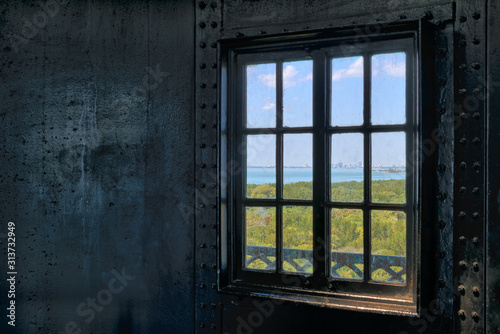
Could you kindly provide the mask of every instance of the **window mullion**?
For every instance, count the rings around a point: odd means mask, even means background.
[[[317,284],[324,284],[327,272],[327,264],[330,257],[327,249],[329,244],[328,231],[325,210],[327,183],[327,174],[326,165],[328,162],[326,139],[327,134],[326,127],[326,77],[327,63],[324,52],[318,51],[313,58],[313,145],[313,246],[313,257],[314,279]]]
[[[278,61],[276,65],[276,126],[278,130],[277,132],[276,153],[276,197],[278,201],[283,200],[283,135],[282,130],[283,126],[283,61]],[[276,269],[278,273],[283,270],[283,231],[282,210],[282,206],[278,205],[276,208]]]
[[[364,102],[363,113],[364,125],[365,129],[364,134],[364,171],[364,198],[363,221],[364,264],[363,277],[364,282],[369,282],[371,275],[370,257],[371,251],[371,220],[370,207],[369,205],[371,197],[371,132],[367,129],[371,121],[371,54],[365,54],[363,62],[364,66],[363,73],[363,81],[364,89],[363,96]]]

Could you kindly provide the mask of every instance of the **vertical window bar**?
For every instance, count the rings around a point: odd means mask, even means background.
[[[283,198],[283,135],[282,131],[283,121],[283,61],[278,61],[276,65],[276,118],[277,116],[276,125],[278,132],[276,138],[277,141],[276,146],[276,198],[279,203]],[[282,209],[281,205],[278,204],[276,211],[276,268],[277,272],[282,271],[283,261],[283,232]]]
[[[363,281],[368,282],[371,276],[370,268],[371,240],[371,216],[369,206],[371,199],[371,135],[370,131],[366,130],[364,132],[364,166],[363,170],[364,174],[364,200],[363,223],[363,242],[364,246]],[[363,83],[364,91],[363,95],[364,103],[363,111],[364,125],[365,130],[370,125],[371,115],[371,54],[365,54],[363,59],[364,69],[363,75],[364,81]]]
[[[325,280],[327,271],[326,264],[328,259],[329,247],[327,250],[328,240],[327,225],[325,212],[326,192],[328,188],[326,184],[326,162],[329,161],[326,142],[326,106],[325,101],[327,96],[325,75],[327,63],[324,53],[320,51],[313,56],[313,127],[314,131],[313,136],[313,271],[314,281],[319,283]]]

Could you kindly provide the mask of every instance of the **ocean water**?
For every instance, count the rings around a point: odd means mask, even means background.
[[[276,183],[276,175],[275,168],[251,167],[247,169],[247,184],[257,184]],[[363,168],[341,169],[335,169],[331,168],[332,182],[335,183],[349,181],[363,181]],[[312,168],[284,168],[284,184],[304,181],[308,182],[312,181]],[[372,180],[379,180],[402,179],[406,179],[406,173],[395,173],[383,172],[384,170],[388,170],[388,168],[374,168],[372,175]]]

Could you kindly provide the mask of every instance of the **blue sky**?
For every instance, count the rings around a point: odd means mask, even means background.
[[[400,53],[374,55],[372,59],[372,124],[405,124],[405,53]],[[361,125],[363,120],[363,57],[349,57],[332,59],[332,82],[331,118],[333,126]],[[289,127],[312,126],[312,60],[283,63],[283,125]],[[260,64],[247,66],[247,126],[251,128],[276,127],[276,64]],[[405,165],[405,142],[403,133],[377,134],[372,135],[372,164],[381,165]],[[286,135],[284,143],[284,164],[290,166],[312,165],[312,136],[305,134],[299,135]],[[332,162],[357,163],[363,155],[362,134],[343,134],[332,137]],[[275,165],[275,138],[271,135],[258,135],[248,137],[248,166]]]

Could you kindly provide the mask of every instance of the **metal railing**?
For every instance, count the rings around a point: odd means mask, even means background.
[[[406,266],[406,257],[402,256],[378,255],[372,255],[371,262],[372,272],[379,272],[380,279],[375,279],[390,282],[405,282]],[[346,278],[357,278],[363,275],[363,257],[363,253],[331,252],[331,259],[332,263],[331,271],[333,277]],[[276,267],[276,253],[275,248],[271,247],[253,246],[247,246],[247,254],[246,267],[265,270],[274,270]],[[311,272],[313,263],[313,250],[283,248],[283,262],[289,264],[294,271],[301,272]],[[380,270],[386,273],[380,273]],[[257,262],[260,265],[256,266]]]

